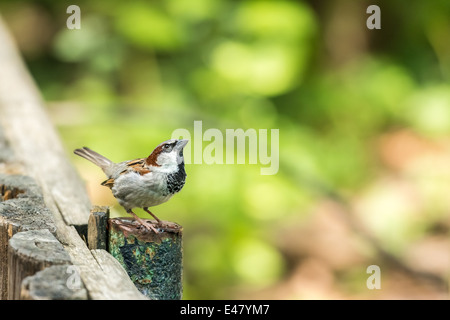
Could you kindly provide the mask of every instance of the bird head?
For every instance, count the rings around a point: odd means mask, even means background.
[[[157,146],[146,160],[146,164],[152,166],[157,167],[161,167],[161,169],[169,169],[177,170],[178,166],[182,165],[184,166],[183,148],[185,147],[189,140],[183,139],[171,139],[161,143]]]

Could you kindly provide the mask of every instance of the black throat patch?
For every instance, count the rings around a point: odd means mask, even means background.
[[[185,183],[186,176],[187,176],[185,171],[184,162],[182,162],[182,163],[178,165],[178,171],[174,173],[169,174],[167,177],[167,188],[168,194],[173,194],[179,192],[183,187]]]

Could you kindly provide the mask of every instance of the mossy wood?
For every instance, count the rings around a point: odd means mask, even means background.
[[[151,299],[162,300],[177,300],[182,298],[182,227],[177,224],[171,222],[163,221],[164,225],[157,234],[152,231],[144,229],[138,225],[136,221],[131,218],[115,218],[109,220],[109,251],[120,263],[127,272],[133,282],[140,292]]]

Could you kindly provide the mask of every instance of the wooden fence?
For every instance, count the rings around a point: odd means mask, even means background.
[[[144,295],[137,288],[119,261],[104,249],[107,217],[107,208],[94,208],[88,233],[88,222],[91,210],[91,205],[84,184],[69,161],[61,142],[45,111],[44,103],[37,88],[29,74],[4,23],[0,17],[0,199],[0,299],[142,299],[155,298],[151,294]],[[181,298],[181,275],[178,280],[177,294],[168,297],[177,299]],[[181,244],[178,249],[180,255],[176,271],[181,274]],[[103,212],[102,227],[98,227],[98,215]]]

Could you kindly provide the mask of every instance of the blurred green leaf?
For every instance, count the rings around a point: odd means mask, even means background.
[[[145,2],[138,1],[121,5],[117,11],[117,15],[115,21],[115,26],[118,32],[122,35],[131,43],[139,48],[151,51],[153,50],[170,51],[174,50],[180,47],[183,41],[183,33],[175,21],[171,19],[169,15],[162,10]]]

